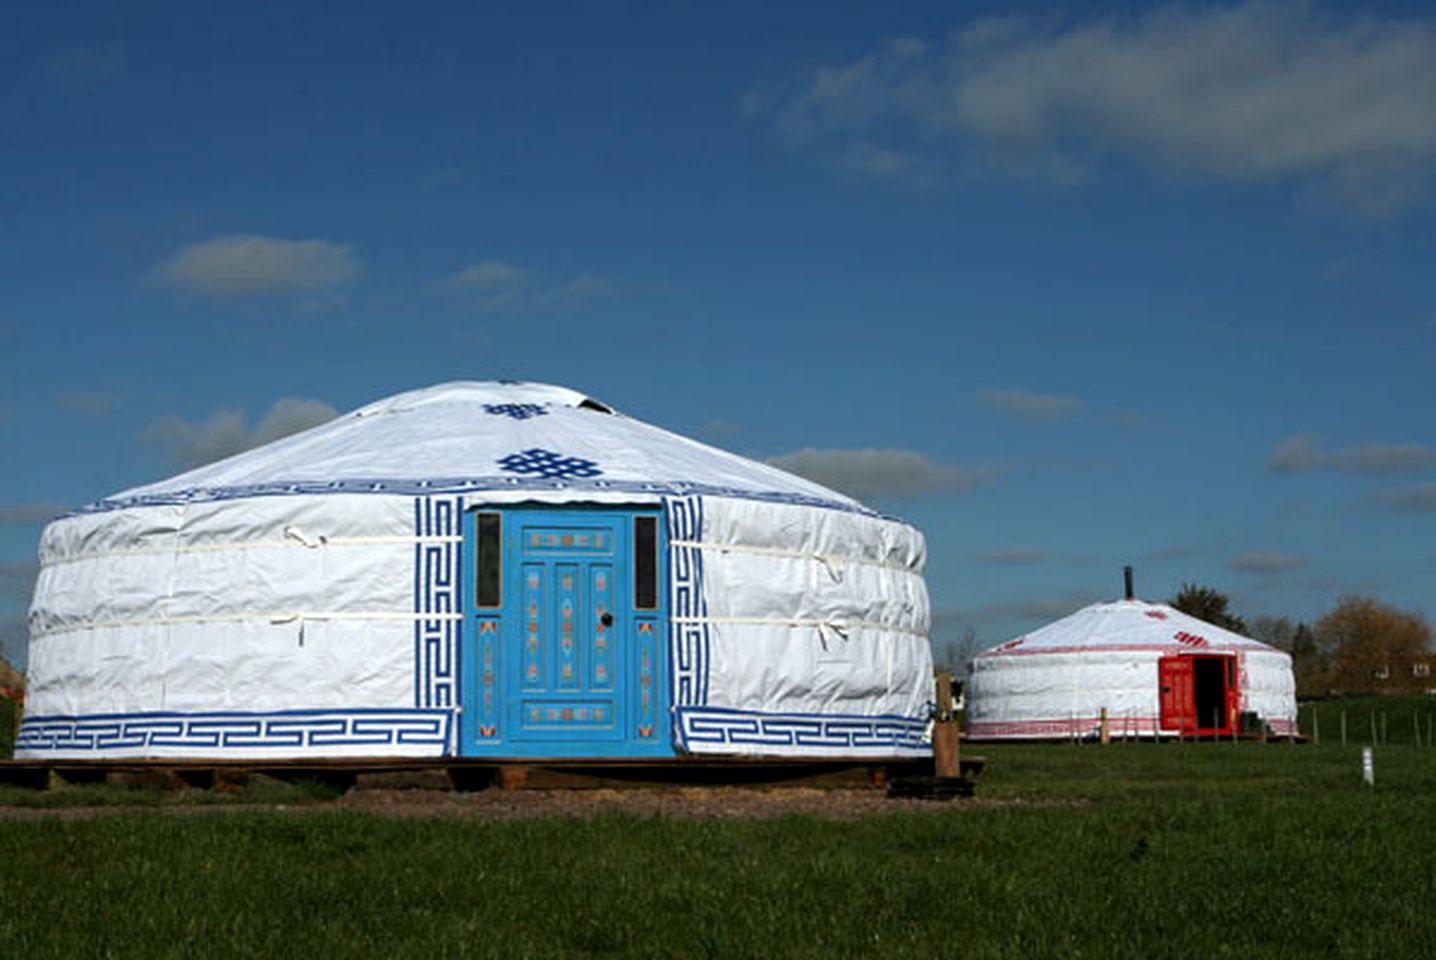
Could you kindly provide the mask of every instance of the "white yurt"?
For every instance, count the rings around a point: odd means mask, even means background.
[[[1097,736],[1104,710],[1111,737],[1229,736],[1255,716],[1276,736],[1296,733],[1296,700],[1290,654],[1182,613],[1169,605],[1128,599],[1092,604],[1042,628],[978,654],[969,665],[967,692],[967,736],[972,739],[1046,739]]]
[[[790,757],[896,757],[921,755],[932,678],[924,541],[919,531],[810,481],[636,421],[567,388],[520,382],[454,382],[389,397],[298,434],[160,482],[115,494],[50,523],[41,537],[39,576],[30,613],[29,700],[16,747],[19,758],[324,758],[328,757],[625,758],[705,754]]]

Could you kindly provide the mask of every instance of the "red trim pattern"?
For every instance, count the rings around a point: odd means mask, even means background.
[[[1090,738],[1099,734],[1100,716],[1083,716],[1061,719],[1010,721],[971,721],[966,733],[967,739],[1027,738],[1050,739]],[[1130,737],[1178,736],[1178,730],[1161,728],[1159,717],[1126,717],[1119,715],[1108,715],[1108,734],[1115,739]],[[1295,735],[1298,731],[1295,721],[1284,718],[1264,718],[1274,736]]]
[[[1055,654],[1084,654],[1089,655],[1107,652],[1152,652],[1167,654],[1186,652],[1192,648],[1183,644],[1172,642],[1166,643],[1118,644],[1100,646],[1082,645],[1012,649],[995,648],[978,654],[976,659],[988,659],[999,656],[1007,657]],[[1231,655],[1248,652],[1243,648],[1235,646],[1208,646],[1203,648],[1203,653]]]
[[[974,721],[969,724],[967,737],[974,739],[1005,737],[1065,738],[1093,736],[1098,732],[1101,720],[1099,716],[1083,716],[1060,719],[1013,721]],[[1130,717],[1108,715],[1108,728],[1110,736],[1117,738],[1124,736],[1153,736],[1162,733],[1158,717]]]

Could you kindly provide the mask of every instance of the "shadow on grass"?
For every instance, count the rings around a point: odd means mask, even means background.
[[[63,809],[93,807],[159,807],[185,805],[223,806],[228,805],[292,806],[324,804],[337,799],[343,792],[327,782],[307,780],[284,781],[268,779],[257,779],[233,790],[167,789],[153,785],[123,786],[112,784],[82,784],[58,786],[43,790],[0,785],[0,806],[47,809]]]

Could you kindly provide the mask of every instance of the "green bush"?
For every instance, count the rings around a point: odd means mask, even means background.
[[[20,712],[18,704],[6,698],[0,697],[0,759],[9,759],[13,757],[14,742],[18,727]]]

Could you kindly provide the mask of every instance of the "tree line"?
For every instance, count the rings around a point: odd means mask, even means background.
[[[1298,697],[1379,693],[1419,693],[1436,688],[1433,678],[1432,627],[1420,613],[1401,610],[1372,597],[1353,595],[1341,597],[1335,607],[1311,623],[1278,616],[1258,616],[1249,623],[1231,611],[1229,599],[1217,589],[1186,583],[1170,603],[1175,608],[1210,623],[1251,637],[1291,653]]]

